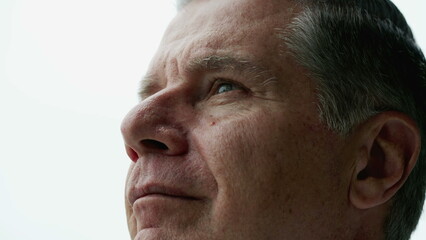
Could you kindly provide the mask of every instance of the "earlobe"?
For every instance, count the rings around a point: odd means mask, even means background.
[[[360,126],[357,130],[356,144],[358,144],[354,154],[355,158],[355,164],[349,194],[350,201],[356,207],[360,209],[366,209],[374,207],[384,203],[391,199],[404,183],[416,163],[420,149],[420,136],[419,131],[415,123],[404,114],[396,112],[385,112],[373,117]]]

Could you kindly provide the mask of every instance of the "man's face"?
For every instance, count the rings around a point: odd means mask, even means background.
[[[168,29],[143,83],[142,100],[124,119],[122,129],[128,153],[134,162],[130,166],[126,189],[126,205],[130,232],[134,239],[290,239],[335,239],[334,233],[339,231],[344,218],[341,209],[347,206],[347,189],[349,182],[350,169],[338,155],[344,141],[328,130],[319,120],[315,82],[308,78],[305,71],[296,65],[277,36],[278,28],[284,28],[292,16],[291,6],[287,1],[259,0],[214,0],[208,1],[195,1],[177,16]]]

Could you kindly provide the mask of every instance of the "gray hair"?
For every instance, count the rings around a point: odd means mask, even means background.
[[[333,130],[343,135],[350,133],[355,126],[378,113],[386,111],[400,111],[415,120],[420,129],[422,139],[426,139],[425,129],[423,125],[426,119],[425,105],[426,63],[423,53],[417,45],[410,28],[396,6],[387,0],[293,0],[304,9],[278,34],[298,63],[307,69],[312,77],[317,81],[320,118]],[[408,240],[416,227],[421,214],[425,197],[426,179],[426,141],[422,141],[421,152],[417,163],[404,185],[392,199],[392,206],[385,223],[384,230],[387,240]],[[179,1],[180,9],[191,0]]]

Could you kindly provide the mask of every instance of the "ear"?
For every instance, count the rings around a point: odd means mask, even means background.
[[[417,160],[420,150],[420,133],[414,121],[404,114],[397,112],[383,112],[371,118],[354,130],[355,140],[354,138],[355,146],[354,150],[355,162],[349,193],[349,197],[352,204],[359,209],[366,209],[374,207],[384,203],[391,199],[402,186],[412,170]]]

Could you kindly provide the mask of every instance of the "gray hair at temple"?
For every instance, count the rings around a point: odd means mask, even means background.
[[[425,93],[426,87],[426,63],[423,53],[417,45],[405,18],[394,4],[388,0],[292,0],[303,9],[292,21],[291,24],[280,30],[277,35],[300,65],[307,69],[318,85],[318,95],[320,118],[333,130],[343,135],[351,133],[355,126],[376,114],[386,111],[400,111],[415,120],[419,128],[422,139],[426,139],[424,124],[426,119]],[[392,207],[388,215],[384,228],[387,240],[408,240],[418,223],[424,205],[426,182],[426,141],[422,141],[420,156],[415,167],[404,185],[392,199]],[[181,9],[192,0],[178,0],[177,9]]]

